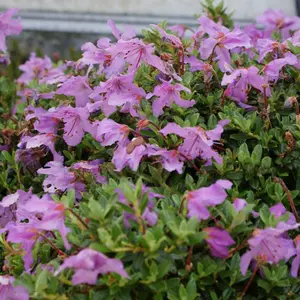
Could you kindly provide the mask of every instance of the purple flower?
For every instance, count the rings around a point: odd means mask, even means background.
[[[150,65],[161,71],[162,73],[166,74],[170,73],[166,69],[164,62],[157,56],[153,54],[155,50],[153,44],[145,44],[141,39],[135,38],[128,41],[121,39],[117,42],[117,44],[110,47],[109,51],[112,53],[113,57],[118,57],[116,56],[122,55],[126,61],[129,65],[128,71],[131,72],[135,70],[143,63]]]
[[[96,126],[96,130],[95,139],[100,142],[102,146],[108,146],[112,145],[116,142],[121,142],[127,137],[130,132],[130,128],[127,125],[119,124],[112,120],[106,118],[99,122],[95,121],[94,126]]]
[[[130,40],[136,37],[136,33],[133,27],[131,26],[125,26],[125,30],[123,34],[122,34],[116,26],[113,20],[112,21],[111,19],[107,21],[107,23],[110,27],[112,29],[112,33],[117,40],[121,40],[119,39],[126,40]]]
[[[20,19],[15,20],[11,18],[18,12],[18,9],[12,8],[13,9],[9,9],[6,11],[1,13],[0,16],[0,50],[5,53],[7,49],[6,44],[6,37],[12,35],[19,35],[22,30],[22,27]]]
[[[146,146],[141,143],[140,143],[138,139],[134,139],[131,141],[127,139],[119,143],[117,148],[114,152],[113,159],[112,157],[112,162],[115,166],[116,167],[116,171],[121,171],[124,167],[129,166],[133,171],[137,171],[138,168],[141,160],[144,156],[148,154],[148,150],[147,150]]]
[[[124,71],[125,67],[125,61],[122,55],[117,56],[113,58],[111,53],[110,53],[108,48],[111,46],[109,38],[103,38],[97,41],[97,46],[89,42],[83,45],[81,49],[83,52],[83,57],[79,60],[78,64],[85,64],[89,65],[94,64],[99,64],[99,74],[104,73],[106,77],[110,78],[112,76],[118,75]]]
[[[73,96],[75,97],[76,107],[84,107],[89,101],[90,103],[89,96],[93,91],[93,89],[89,86],[87,77],[79,76],[72,76],[66,81],[57,89],[56,94],[63,94],[67,96]]]
[[[181,39],[174,35],[170,34],[167,33],[164,29],[157,25],[151,24],[151,26],[155,28],[161,35],[165,41],[171,44],[175,47],[179,49],[183,49],[183,45]]]
[[[53,156],[53,160],[61,162],[64,160],[63,156],[56,151],[55,146],[56,135],[55,135],[51,133],[48,133],[44,134],[38,134],[34,136],[25,136],[20,140],[22,141],[18,144],[19,148],[20,146],[25,144],[25,148],[28,149],[35,149],[42,146],[46,146],[46,149],[44,149],[45,153],[44,154],[41,150],[43,156],[47,156],[47,151],[50,150]],[[25,152],[29,155],[28,156],[23,162],[25,169],[28,165],[34,167],[34,165],[32,166],[32,164],[36,158],[35,159],[35,154],[33,151],[31,154],[29,150],[28,152]],[[22,161],[22,154],[21,150],[17,150],[17,160]],[[35,162],[39,164],[39,161]],[[32,161],[29,160],[31,159]]]
[[[289,217],[287,224],[292,225],[296,224],[296,220],[295,216],[291,213],[287,211],[282,203],[279,203],[274,205],[269,209],[270,211],[275,217],[277,219],[284,215],[284,214],[288,213]]]
[[[209,35],[209,38],[203,40],[200,47],[200,53],[202,59],[208,59],[215,52],[217,55],[216,60],[218,61],[220,69],[224,72],[226,71],[225,65],[230,63],[230,55],[229,50],[243,47],[248,48],[252,47],[250,38],[246,34],[236,27],[232,32],[228,29],[220,24],[218,24],[213,21],[206,16],[201,16],[198,20],[203,31]]]
[[[13,283],[15,279],[14,277],[10,276],[4,276],[0,275],[0,300],[29,300],[29,295],[26,289],[22,286],[14,286]]]
[[[63,192],[67,190],[74,189],[76,192],[76,198],[81,198],[80,192],[84,191],[85,185],[82,183],[77,181],[76,175],[72,172],[60,162],[56,161],[51,161],[46,164],[45,167],[38,170],[37,173],[40,174],[48,175],[46,179],[45,179],[43,183],[44,191],[48,193],[53,194],[57,192]]]
[[[209,245],[211,254],[215,257],[221,258],[225,258],[228,257],[228,247],[236,243],[235,242],[226,230],[221,229],[217,227],[208,227],[210,228],[206,228],[202,230],[207,233],[207,237],[205,239],[208,244]]]
[[[188,93],[192,92],[187,88],[182,85],[177,83],[174,85],[169,82],[165,81],[162,81],[164,82],[160,85],[155,86],[153,94],[148,95],[147,98],[149,98],[149,96],[153,96],[153,95],[157,97],[154,101],[152,106],[153,114],[158,117],[159,116],[164,113],[163,112],[163,108],[166,107],[171,107],[173,102],[174,102],[179,106],[186,108],[188,108],[194,105],[196,101],[192,100],[185,100],[181,98],[180,91],[184,91]]]
[[[300,265],[300,235],[298,235],[295,239],[294,241],[296,246],[296,257],[293,259],[291,267],[291,275],[295,278],[299,277],[298,276],[299,269]]]
[[[34,119],[36,119],[34,123],[34,129],[41,133],[51,133],[56,134],[58,129],[58,127],[60,120],[54,116],[55,108],[52,108],[47,111],[40,107],[36,108],[29,106],[26,109],[27,114],[26,116],[26,120],[28,121]]]
[[[212,69],[213,69],[211,65],[203,62],[204,61],[199,60],[194,56],[190,56],[192,57],[186,57],[185,59],[185,63],[188,63],[190,66],[190,70],[191,72],[200,71],[204,71],[204,80],[205,82],[210,81],[210,80],[212,76]]]
[[[179,174],[182,174],[183,170],[184,162],[183,164],[184,159],[178,152],[177,150],[171,150],[163,149],[152,145],[148,147],[148,156],[159,156],[159,158],[163,166],[167,171],[171,172],[176,170]]]
[[[200,156],[202,158],[206,160],[206,165],[211,165],[213,158],[218,164],[222,163],[222,158],[212,147],[215,141],[219,140],[223,131],[223,127],[230,122],[226,120],[224,120],[219,122],[216,128],[210,131],[206,131],[200,127],[181,127],[175,123],[170,123],[160,131],[165,136],[169,134],[175,134],[184,138],[183,144],[179,146],[178,151],[183,155],[189,159],[194,159]]]
[[[207,207],[214,206],[218,205],[224,202],[227,197],[226,189],[231,189],[232,185],[231,181],[225,180],[219,180],[213,184],[208,187],[203,187],[197,190],[191,191],[187,194],[188,208],[188,218],[197,217],[198,221],[206,220],[210,217],[210,213]]]
[[[40,236],[37,226],[40,221],[36,219],[31,219],[28,223],[23,222],[14,224],[15,223],[8,223],[5,228],[1,230],[1,233],[8,231],[7,241],[18,244],[20,243],[22,248],[24,251],[24,255],[23,257],[25,270],[28,271],[30,268],[34,260],[32,254],[32,250],[36,242]]]
[[[96,182],[101,183],[106,183],[107,181],[105,177],[100,175],[100,168],[101,160],[97,159],[98,160],[88,161],[81,161],[74,164],[71,167],[72,170],[77,170],[80,172],[84,173],[88,173],[92,175],[96,180]]]
[[[282,68],[287,65],[297,65],[298,63],[298,57],[293,54],[289,52],[287,52],[283,58],[279,58],[272,61],[265,66],[264,69],[265,74],[271,78],[269,79],[276,80],[279,78],[279,74]]]
[[[283,235],[286,231],[300,227],[299,225],[289,226],[282,223],[278,223],[279,227],[277,228],[256,229],[253,233],[253,237],[248,240],[248,243],[251,249],[245,253],[241,258],[240,267],[242,275],[245,275],[249,266],[251,261],[253,260],[261,262],[266,262],[270,264],[277,264],[281,259],[287,261],[296,254],[296,250],[294,244],[292,240]]]
[[[61,107],[57,109],[53,113],[53,117],[58,119],[64,122],[64,131],[63,138],[66,143],[70,146],[75,146],[80,143],[86,131],[89,132],[92,126],[89,120],[89,113],[87,108],[77,107],[76,108],[69,106],[65,107]]]
[[[181,39],[184,38],[186,29],[187,29],[185,25],[181,24],[176,24],[178,25],[168,26],[167,25],[167,29],[168,29],[177,34],[177,36],[181,38]]]
[[[233,71],[230,75],[224,74],[223,79],[221,85],[228,85],[226,92],[226,95],[230,97],[243,107],[245,107],[248,98],[249,86],[254,87],[262,93],[264,92],[263,86],[267,84],[268,81],[262,76],[258,74],[260,70],[256,67],[252,66],[247,69],[245,68],[238,69]],[[266,88],[266,95],[270,97],[271,91],[270,93],[270,88]]]
[[[275,30],[281,32],[282,38],[285,39],[289,37],[290,36],[289,31],[292,30],[298,29],[300,25],[300,18],[295,16],[296,17],[289,17],[285,15],[282,11],[278,10],[268,9],[262,15],[257,18],[257,22],[260,24],[265,25],[266,29],[271,31]]]
[[[146,208],[145,208],[141,217],[145,221],[147,225],[152,226],[154,226],[157,222],[158,218],[157,214],[154,210],[155,205],[153,199],[156,198],[163,198],[163,196],[159,194],[152,192],[149,188],[144,185],[142,187],[142,192],[143,194],[147,193],[148,195],[148,204]],[[130,228],[130,220],[136,222],[137,220],[136,216],[134,214],[124,211],[123,215],[124,217],[124,224],[126,228]],[[119,197],[119,201],[124,204],[128,206],[129,206],[129,203],[126,198],[123,194],[120,189],[116,189],[116,191]],[[132,185],[132,188],[134,188],[134,185]]]
[[[17,82],[27,84],[34,79],[38,79],[40,83],[52,84],[62,82],[64,82],[68,77],[64,74],[65,66],[63,65],[59,67],[55,68],[52,67],[52,63],[51,59],[47,56],[43,58],[37,57],[35,53],[31,53],[30,59],[24,64],[18,68],[24,73],[17,79]]]
[[[26,192],[22,190],[17,190],[17,192],[16,193],[5,196],[0,203],[0,208],[4,213],[5,214],[0,216],[2,221],[1,227],[4,228],[9,222],[16,221],[21,221],[29,217],[29,215],[22,208],[30,199],[34,198],[38,198],[38,196],[32,194],[31,188],[28,192]],[[6,219],[5,217],[6,214]]]
[[[108,105],[114,107],[119,106],[123,106],[128,104],[130,112],[133,116],[137,116],[136,110],[134,106],[139,107],[140,100],[146,97],[146,94],[144,90],[133,83],[134,79],[134,73],[126,75],[115,76],[111,78],[105,82],[101,82],[99,87],[96,87],[94,91],[90,96],[95,99],[99,94],[103,94],[104,96],[103,100],[99,100],[106,103]]]
[[[82,284],[84,283],[93,285],[96,284],[98,275],[101,274],[116,273],[123,277],[128,278],[128,275],[124,268],[123,264],[120,260],[116,259],[112,259],[107,257],[103,254],[94,250],[90,249],[84,249],[76,255],[66,258],[63,263],[55,273],[56,276],[62,271],[67,268],[71,268],[76,269],[71,282],[75,285]]]
[[[67,235],[70,231],[70,229],[66,227],[64,222],[65,214],[65,209],[64,204],[53,201],[49,195],[45,195],[42,199],[37,198],[39,197],[32,198],[25,203],[27,204],[22,205],[22,209],[30,213],[38,213],[43,216],[40,217],[40,221],[36,224],[35,228],[39,230],[52,231],[56,230],[59,231],[63,239],[65,247],[68,251],[71,247],[67,239]]]
[[[233,203],[233,206],[236,212],[238,212],[244,209],[247,205],[247,201],[243,199],[237,198],[236,198]]]

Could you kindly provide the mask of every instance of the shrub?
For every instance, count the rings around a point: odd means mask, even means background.
[[[212,1],[206,1],[204,14],[198,19],[200,27],[194,32],[184,26],[151,25],[139,39],[131,27],[121,33],[113,22],[109,21],[115,41],[103,37],[95,44],[87,43],[82,46],[82,56],[79,60],[53,63],[48,56],[40,57],[33,53],[27,62],[19,66],[21,75],[14,81],[3,75],[0,80],[1,98],[1,122],[0,191],[3,198],[0,204],[0,240],[1,252],[0,299],[214,299],[299,299],[300,288],[298,274],[300,260],[299,209],[300,171],[300,120],[298,100],[299,88],[299,18],[290,18],[277,11],[268,10],[257,20],[262,27],[249,25],[242,29],[234,27],[222,4],[215,7]],[[2,37],[20,33],[20,22],[10,18],[16,11],[10,10],[0,16]],[[0,46],[5,64],[9,62],[4,41]]]

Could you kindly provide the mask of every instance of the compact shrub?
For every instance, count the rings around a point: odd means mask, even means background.
[[[49,57],[32,54],[27,62],[19,66],[20,76],[13,82],[11,66],[2,67],[1,88],[1,122],[0,191],[3,199],[0,203],[0,299],[186,299],[300,299],[300,283],[298,275],[300,260],[299,210],[300,172],[300,117],[298,99],[300,88],[300,34],[299,17],[287,17],[279,11],[269,10],[257,19],[258,24],[249,25],[242,29],[235,27],[222,5],[214,6],[212,1],[206,1],[196,32],[182,25],[169,26],[165,23],[153,25],[143,32],[143,38],[137,37],[132,27],[120,32],[113,22],[108,21],[115,39],[102,38],[95,44],[87,43],[82,46],[82,56],[79,60],[53,63]],[[5,44],[5,36],[21,33],[20,21],[12,18],[16,10],[10,10],[0,15],[2,64],[10,64]]]

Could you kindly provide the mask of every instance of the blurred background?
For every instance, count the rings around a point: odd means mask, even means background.
[[[97,40],[101,36],[110,34],[110,29],[106,23],[109,18],[113,19],[121,30],[125,24],[130,24],[134,26],[139,34],[149,23],[159,23],[165,19],[171,25],[182,23],[192,27],[197,27],[197,22],[195,16],[201,13],[201,7],[200,0],[80,0],[0,0],[0,10],[13,7],[19,8],[22,21],[25,30],[17,40],[21,48],[27,51],[33,51],[39,48],[45,53],[50,54],[58,50],[64,57],[69,56],[69,49],[79,49],[84,42]],[[297,15],[298,11],[296,7],[300,8],[300,1],[294,0],[224,0],[229,11],[234,11],[233,17],[236,22],[242,25],[252,22],[255,18],[265,10],[270,8],[283,10],[288,15]]]

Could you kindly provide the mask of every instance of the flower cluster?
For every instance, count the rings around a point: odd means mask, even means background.
[[[300,18],[287,17],[281,12],[269,10],[257,19],[257,23],[244,28],[227,26],[223,8],[218,7],[210,9],[198,19],[198,28],[189,39],[186,26],[150,25],[143,38],[137,37],[134,29],[128,26],[122,33],[112,20],[107,21],[114,38],[102,38],[95,44],[87,43],[82,46],[82,55],[78,60],[53,63],[49,56],[40,57],[33,53],[25,63],[19,66],[21,73],[14,83],[18,98],[3,116],[1,127],[1,149],[7,149],[0,154],[0,194],[0,246],[4,253],[0,255],[0,299],[70,299],[77,296],[81,299],[128,299],[145,297],[151,299],[199,299],[210,294],[212,299],[243,298],[247,293],[256,299],[268,295],[286,295],[296,290],[300,262],[299,221],[297,199],[299,193],[300,117],[298,101],[300,65]],[[11,19],[16,10],[10,10],[0,15],[0,51],[6,52],[5,36],[21,32],[20,21]],[[255,283],[258,289],[252,292],[249,287]]]

